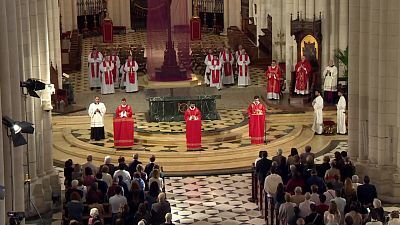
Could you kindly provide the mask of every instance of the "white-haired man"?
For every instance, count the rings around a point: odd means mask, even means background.
[[[310,206],[312,203],[316,204],[310,200],[311,196],[309,192],[306,192],[304,196],[305,198],[305,200],[299,204],[299,209],[300,211],[299,216],[303,218],[307,217],[311,212],[310,207]]]
[[[71,185],[71,187],[65,192],[65,196],[66,202],[69,202],[71,200],[71,196],[73,192],[77,192],[79,194],[82,199],[84,195],[83,196],[83,191],[78,189],[79,182],[77,181],[79,180],[72,180]]]
[[[102,171],[102,167],[106,165],[108,168],[108,172],[112,177],[114,174],[115,170],[115,166],[111,163],[112,159],[110,156],[106,156],[104,160],[104,164],[100,166],[100,171]]]
[[[171,208],[170,203],[166,200],[166,196],[163,192],[158,195],[158,202],[153,204],[151,208],[151,224],[161,224],[165,222],[165,217],[167,213],[171,213]]]
[[[283,149],[279,148],[278,150],[277,148],[277,155],[272,158],[272,162],[273,161],[277,162],[278,166],[280,166],[282,162],[282,161],[284,158],[286,162],[286,158],[287,157],[283,156]]]
[[[172,214],[171,213],[167,213],[165,216],[165,218],[166,222],[161,225],[174,225],[174,223],[172,223]]]

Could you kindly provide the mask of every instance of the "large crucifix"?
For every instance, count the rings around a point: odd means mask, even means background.
[[[274,42],[275,45],[279,45],[280,49],[280,57],[279,62],[282,62],[283,60],[283,47],[286,43],[284,37],[285,39],[285,34],[280,30],[278,34],[277,35],[278,40]]]
[[[170,11],[172,0],[164,0],[165,13],[167,18],[167,25],[168,39],[166,44],[166,48],[164,52],[164,61],[162,67],[156,69],[155,78],[159,81],[179,81],[188,79],[187,74],[187,70],[179,66],[177,62],[177,56],[172,39],[172,32],[171,11]]]

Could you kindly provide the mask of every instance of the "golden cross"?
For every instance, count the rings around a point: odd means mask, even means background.
[[[285,34],[281,32],[283,31],[279,30],[279,33],[277,35],[278,40],[274,42],[275,45],[279,45],[280,49],[280,58],[279,62],[282,62],[283,58],[282,57],[283,50],[282,49],[283,47],[286,43],[284,37],[285,39]]]

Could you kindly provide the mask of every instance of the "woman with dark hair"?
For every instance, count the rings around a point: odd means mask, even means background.
[[[148,193],[146,194],[146,198],[145,198],[148,204],[148,207],[151,208],[152,204],[157,202],[158,196],[158,195],[160,192],[160,190],[157,182],[152,182],[150,185]]]
[[[86,203],[88,204],[99,203],[103,203],[104,199],[103,193],[99,190],[98,189],[98,185],[95,181],[91,186],[89,190],[88,191],[86,198]]]
[[[287,164],[289,166],[294,164],[296,160],[295,161],[295,156],[299,156],[297,148],[291,148],[291,152],[289,156],[288,155]]]
[[[143,219],[147,222],[149,222],[151,218],[151,216],[149,210],[148,211],[145,203],[140,203],[137,213],[135,214],[134,223],[132,224],[139,224],[137,223]]]
[[[130,214],[135,214],[137,211],[140,204],[144,202],[145,197],[145,193],[144,192],[140,187],[140,186],[137,181],[133,181],[131,185],[131,189],[129,195],[128,201],[128,205],[130,210]]]
[[[92,168],[88,167],[85,167],[84,175],[85,173],[84,180],[84,185],[87,186],[92,186],[90,185],[96,181],[96,179],[93,174]]]
[[[278,209],[279,209],[280,205],[284,203],[285,201],[285,194],[284,185],[281,183],[279,183],[277,187],[277,190],[274,197],[275,203],[275,208]]]
[[[72,178],[72,173],[74,169],[73,168],[73,161],[70,159],[69,158],[66,162],[65,160],[64,171],[65,184],[68,188],[69,187],[71,186]]]

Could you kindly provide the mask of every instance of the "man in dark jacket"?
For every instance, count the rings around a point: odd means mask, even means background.
[[[153,204],[151,208],[151,224],[154,225],[159,225],[165,222],[165,218],[166,214],[171,212],[171,208],[170,203],[164,198],[166,198],[165,193],[160,193],[158,196],[158,202]]]
[[[371,206],[373,202],[374,198],[377,198],[377,193],[376,188],[374,185],[370,184],[370,180],[369,176],[365,176],[364,179],[364,184],[358,186],[357,189],[357,194],[358,198],[362,205],[367,206]]]
[[[262,158],[257,162],[256,167],[256,173],[259,180],[260,184],[263,184],[266,177],[270,170],[272,165],[272,161],[267,158],[268,154],[266,151],[264,153],[263,151]]]

